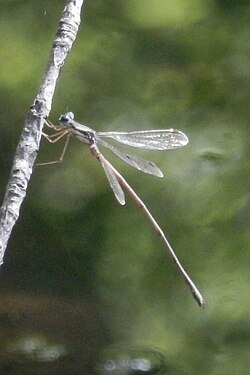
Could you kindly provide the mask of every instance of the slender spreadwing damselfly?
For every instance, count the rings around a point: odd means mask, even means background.
[[[176,265],[180,273],[190,290],[194,298],[201,307],[205,307],[205,302],[201,294],[181,264],[164,233],[144,203],[138,196],[127,182],[108,160],[101,153],[97,145],[103,146],[111,151],[128,164],[141,171],[159,177],[163,177],[161,170],[153,163],[131,154],[126,153],[118,149],[112,144],[106,142],[107,139],[112,139],[120,143],[137,148],[152,150],[173,150],[185,146],[188,142],[187,136],[181,131],[172,129],[124,132],[97,132],[90,128],[75,121],[73,112],[68,112],[59,118],[60,125],[56,126],[47,120],[45,122],[47,126],[55,130],[55,134],[50,135],[42,133],[49,142],[54,143],[66,136],[66,141],[61,155],[59,160],[40,164],[38,165],[43,165],[59,163],[63,160],[70,136],[74,136],[88,146],[92,155],[100,162],[106,174],[107,178],[116,198],[121,205],[125,205],[125,198],[124,191],[126,191],[151,224],[151,226],[156,233],[162,240],[165,246],[166,251]]]

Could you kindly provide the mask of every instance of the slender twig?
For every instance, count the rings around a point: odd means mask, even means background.
[[[32,170],[37,154],[39,148],[44,120],[49,114],[55,89],[56,83],[67,56],[70,51],[77,34],[81,20],[80,17],[82,5],[84,0],[67,0],[62,16],[60,20],[58,30],[53,45],[49,62],[36,98],[28,113],[16,152],[12,168],[3,203],[0,212],[0,266],[3,262],[3,258],[12,229],[19,215],[19,211],[25,195],[32,172]]]

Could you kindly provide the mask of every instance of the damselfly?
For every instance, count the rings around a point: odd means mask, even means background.
[[[104,156],[99,150],[97,145],[103,146],[107,148],[128,164],[143,172],[151,174],[158,177],[163,177],[161,170],[153,163],[134,155],[126,153],[118,149],[112,144],[106,142],[106,139],[112,139],[120,143],[137,148],[152,150],[173,150],[185,146],[188,142],[188,137],[182,132],[174,129],[124,132],[97,132],[86,126],[74,121],[74,115],[71,111],[59,117],[60,125],[55,127],[51,122],[46,120],[46,124],[57,132],[53,135],[49,135],[42,133],[48,141],[54,143],[66,136],[66,141],[61,155],[59,160],[43,164],[52,164],[62,162],[68,143],[70,136],[74,136],[88,146],[93,156],[101,163],[116,198],[121,205],[125,205],[125,199],[124,190],[128,193],[137,206],[141,209],[145,216],[149,221],[153,229],[156,233],[163,240],[166,250],[176,265],[180,273],[198,304],[204,308],[205,302],[201,294],[181,264],[164,233],[146,206],[122,176]]]

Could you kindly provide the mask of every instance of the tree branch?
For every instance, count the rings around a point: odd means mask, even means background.
[[[20,207],[26,195],[26,192],[31,175],[33,167],[39,148],[44,120],[49,114],[56,85],[61,69],[76,37],[80,23],[80,17],[82,5],[84,0],[67,0],[67,2],[60,20],[58,30],[52,48],[50,59],[39,90],[27,116],[14,159],[13,165],[2,206],[0,210],[0,265],[2,264],[5,251],[13,227],[19,216]]]

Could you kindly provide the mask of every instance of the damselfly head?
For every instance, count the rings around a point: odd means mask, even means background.
[[[66,114],[60,116],[59,121],[64,124],[67,123],[68,123],[73,120],[74,120],[74,113],[72,112],[69,112],[65,113]]]

